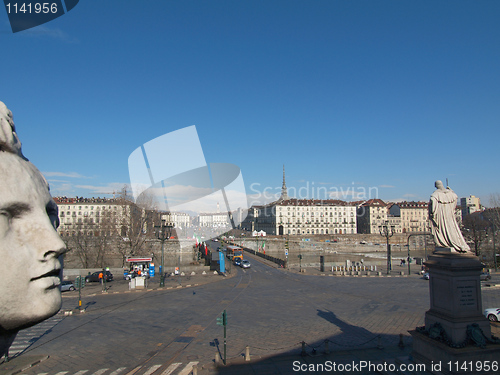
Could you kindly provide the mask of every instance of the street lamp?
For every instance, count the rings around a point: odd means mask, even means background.
[[[410,264],[410,248],[409,244],[410,240],[410,237],[417,235],[415,234],[410,234],[407,239],[407,246],[408,254],[407,258],[408,266],[408,275],[411,275]]]
[[[389,238],[391,238],[395,233],[395,226],[393,225],[389,226],[389,221],[385,221],[384,225],[379,226],[379,229],[380,235],[386,238],[387,250],[387,274],[390,274],[390,272],[392,268],[391,251],[391,247],[389,243]]]
[[[427,221],[427,229],[424,235],[425,259],[426,262],[427,260],[427,236],[432,235],[431,228],[430,229],[430,225]]]
[[[172,226],[168,225],[164,225],[164,221],[162,219],[161,221],[161,225],[159,226],[155,226],[155,232],[157,239],[161,241],[161,254],[160,277],[160,287],[163,287],[165,284],[164,260],[164,242],[170,238]]]

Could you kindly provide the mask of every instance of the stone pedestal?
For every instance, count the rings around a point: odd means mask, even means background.
[[[443,362],[459,362],[475,360],[482,361],[498,361],[500,357],[500,344],[494,342],[491,336],[490,322],[483,315],[480,280],[482,266],[478,258],[472,255],[456,253],[447,248],[438,248],[425,264],[429,268],[430,298],[430,308],[425,315],[425,326],[411,332],[413,339],[413,357],[416,362],[426,363],[429,369],[432,363]],[[438,372],[446,374],[457,373],[444,368]],[[459,373],[468,374],[479,373],[476,371]]]

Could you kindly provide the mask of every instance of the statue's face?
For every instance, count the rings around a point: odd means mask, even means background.
[[[60,281],[62,267],[59,259],[65,251],[65,244],[60,238],[52,224],[55,219],[54,203],[49,193],[47,184],[40,172],[30,163],[13,154],[0,151],[0,257],[3,267],[0,273],[0,327],[7,330],[13,330],[35,324],[57,313],[61,306]]]

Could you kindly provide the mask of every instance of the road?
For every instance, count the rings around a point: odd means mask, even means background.
[[[245,255],[253,263],[250,269],[232,268],[233,276],[214,283],[187,288],[101,295],[96,295],[83,300],[88,312],[65,317],[59,316],[46,324],[21,356],[51,356],[46,360],[23,373],[30,375],[80,375],[89,374],[106,375],[131,374],[144,375],[179,374],[190,369],[194,363],[200,366],[210,364],[218,350],[223,353],[223,328],[216,324],[216,319],[225,309],[228,314],[227,339],[227,358],[231,359],[240,357],[248,345],[253,356],[300,352],[301,341],[306,341],[308,349],[322,345],[325,339],[330,340],[330,350],[396,345],[402,332],[406,344],[411,340],[407,331],[424,324],[424,315],[429,306],[428,282],[416,277],[338,277],[302,275],[271,267],[252,257]],[[499,292],[486,290],[483,294],[483,300],[500,305]],[[63,308],[74,308],[77,303],[75,297],[66,297]],[[26,335],[31,330],[24,330],[19,335]]]

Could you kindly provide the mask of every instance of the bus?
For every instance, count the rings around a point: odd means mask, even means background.
[[[240,258],[242,261],[243,259],[243,250],[241,247],[230,245],[228,245],[227,248],[226,255],[230,260],[234,260],[234,258]]]

